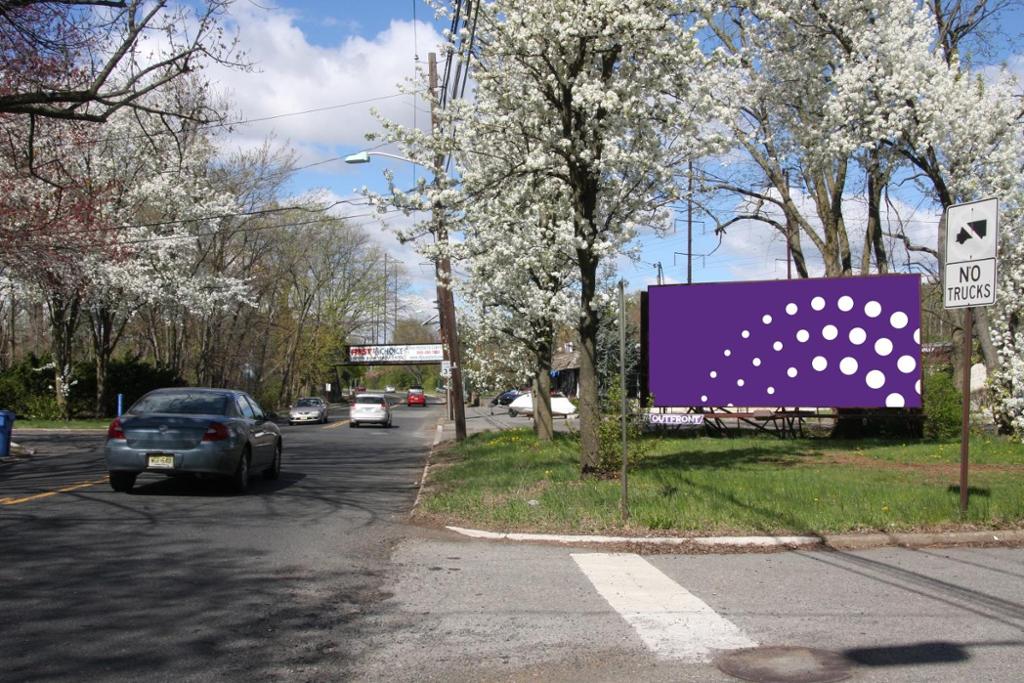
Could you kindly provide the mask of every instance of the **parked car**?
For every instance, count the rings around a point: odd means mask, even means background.
[[[367,423],[377,424],[390,429],[392,422],[391,411],[386,397],[380,394],[365,393],[357,396],[355,402],[351,408],[349,426],[354,428]]]
[[[576,406],[566,397],[562,394],[556,393],[550,397],[551,410],[553,416],[561,416],[567,418],[577,412]],[[532,391],[522,394],[509,404],[509,416],[514,417],[519,415],[532,416],[533,412],[533,404]]]
[[[506,406],[513,402],[518,397],[523,393],[517,389],[510,389],[498,394],[491,402],[492,407],[496,405]]]
[[[307,397],[299,399],[290,407],[288,421],[289,425],[293,425],[299,423],[317,423],[326,424],[328,420],[328,404],[320,398],[316,397]]]
[[[142,471],[173,475],[217,476],[225,479],[236,493],[242,493],[247,489],[250,473],[259,471],[268,479],[277,479],[281,469],[282,440],[279,429],[250,395],[240,391],[198,388],[168,388],[148,392],[123,415],[110,423],[105,448],[105,457],[111,487],[117,492],[129,492]]]
[[[385,388],[385,392],[388,393],[393,393],[396,391],[396,387],[392,385],[387,385]]]
[[[414,405],[425,406],[426,404],[425,394],[422,387],[414,386],[409,388],[406,399],[408,408]]]

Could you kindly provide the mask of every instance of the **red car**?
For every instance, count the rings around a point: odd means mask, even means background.
[[[425,407],[426,404],[425,395],[422,388],[418,387],[411,387],[407,393],[407,406],[419,405]]]

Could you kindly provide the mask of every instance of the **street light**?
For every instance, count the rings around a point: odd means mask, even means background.
[[[455,424],[456,440],[461,441],[466,438],[465,405],[461,369],[461,355],[453,294],[450,285],[444,285],[451,282],[451,264],[448,256],[443,256],[435,262],[435,271],[437,294],[439,304],[439,317],[443,346],[447,350],[451,374],[447,382],[450,399],[449,404]],[[419,162],[389,153],[365,150],[344,157],[345,163],[354,164],[370,163],[370,156],[380,156],[423,166]],[[435,237],[439,243],[448,243],[447,231],[442,224],[440,215],[436,210],[434,214],[435,228]],[[433,53],[430,53],[431,69],[435,69]]]
[[[357,164],[370,163],[370,156],[380,156],[406,162],[416,165],[420,165],[418,162],[401,156],[384,152],[370,151],[367,150],[348,155],[344,158],[344,162],[348,164]]]

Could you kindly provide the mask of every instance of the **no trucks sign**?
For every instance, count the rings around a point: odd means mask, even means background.
[[[993,305],[996,300],[998,227],[998,202],[995,198],[951,206],[947,209],[945,250],[946,258],[943,286],[945,308],[962,308]]]

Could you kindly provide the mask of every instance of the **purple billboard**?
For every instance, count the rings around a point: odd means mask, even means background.
[[[916,275],[887,275],[883,276],[659,286],[650,287],[647,294],[646,325],[647,386],[656,406],[833,407],[921,407],[920,277]]]

